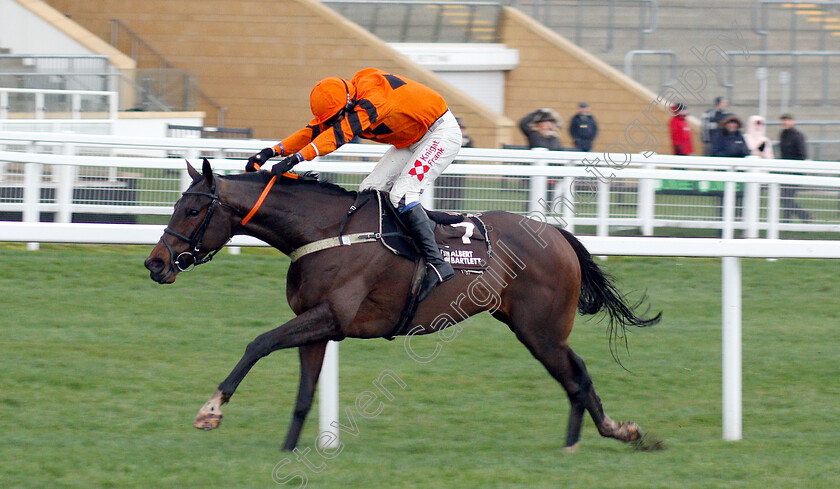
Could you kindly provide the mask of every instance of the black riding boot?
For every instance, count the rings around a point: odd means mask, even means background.
[[[442,258],[434,236],[432,224],[428,216],[422,206],[418,204],[402,212],[401,216],[422,254],[425,260],[427,268],[417,302],[424,300],[437,284],[450,280],[454,275],[454,268]]]

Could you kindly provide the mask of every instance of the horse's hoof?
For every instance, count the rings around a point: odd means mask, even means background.
[[[220,425],[222,417],[221,406],[227,402],[230,397],[224,395],[221,391],[217,390],[214,394],[202,407],[199,411],[193,423],[194,428],[205,430],[211,430],[216,428]]]
[[[578,451],[579,449],[579,442],[572,445],[564,447],[564,452],[567,453],[574,453]]]
[[[193,423],[193,426],[198,429],[205,430],[211,430],[215,429],[220,425],[223,415],[220,413],[216,414],[212,413],[204,414],[200,413],[195,419]]]
[[[630,422],[623,422],[619,424],[619,428],[616,433],[616,437],[622,441],[627,442],[633,442],[639,440],[641,437],[641,432],[640,428],[636,423]]]

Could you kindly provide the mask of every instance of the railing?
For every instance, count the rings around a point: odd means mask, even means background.
[[[155,100],[164,102],[169,110],[194,110],[196,105],[196,99],[200,99],[210,106],[216,113],[217,126],[224,126],[226,108],[217,102],[199,88],[194,76],[181,69],[174,66],[161,54],[151,46],[125,24],[117,19],[112,19],[110,23],[111,27],[111,45],[124,52],[129,53],[130,57],[137,62],[137,83],[143,88],[143,92],[152,94]]]
[[[819,99],[811,99],[827,107],[833,101],[840,99],[840,94],[831,94],[830,90],[833,86],[831,82],[831,60],[840,57],[840,51],[723,51],[725,55],[733,58],[737,56],[756,57],[760,59],[759,68],[768,68],[767,57],[786,57],[791,58],[790,65],[783,68],[790,70],[789,79],[784,83],[790,83],[789,104],[794,105],[801,102],[799,96],[799,86],[801,82],[801,70],[799,57],[822,58],[821,67],[821,90]],[[721,86],[727,88],[729,98],[733,99],[736,86],[735,73],[736,69],[750,68],[745,65],[737,65],[732,62],[726,63],[726,70],[724,70],[725,58],[719,55],[718,60],[719,71],[728,73],[726,79],[721,78],[719,81]],[[776,63],[773,68],[781,68]],[[806,86],[807,90],[811,88],[810,84]]]
[[[120,91],[123,95],[120,99],[123,104],[129,103],[119,108],[123,110],[171,111],[174,104],[165,102],[154,90],[152,77],[160,77],[160,70],[138,70],[134,73],[123,73],[113,69],[108,61],[108,56],[90,55],[7,55],[0,55],[0,86],[10,88],[70,90],[105,91]],[[174,89],[170,86],[169,90],[164,92],[164,98],[171,99],[181,98],[181,105],[187,104],[191,105],[189,91]],[[140,79],[139,83],[135,81],[135,74]],[[178,78],[170,74],[169,79]],[[125,91],[133,91],[132,95]]]
[[[746,237],[778,237],[781,231],[840,233],[840,165],[834,162],[715,158],[582,153],[464,148],[457,159],[422,197],[427,208],[476,212],[497,209],[520,213],[545,213],[548,222],[573,229],[577,226],[592,227],[599,236],[621,229],[640,229],[643,235],[654,235],[656,228],[682,228],[714,231],[725,236],[741,229]],[[81,135],[1,133],[0,143],[8,149],[1,153],[0,189],[10,188],[0,200],[0,211],[22,212],[25,220],[37,221],[40,212],[61,213],[65,222],[72,214],[106,214],[135,215],[138,222],[160,222],[158,216],[167,216],[188,181],[181,156],[193,160],[208,155],[218,171],[240,172],[246,155],[268,145],[270,141],[240,140],[114,138]],[[384,151],[380,145],[347,145],[335,153],[299,167],[329,173],[333,181],[354,189]],[[104,185],[102,179],[110,181],[109,191],[126,190],[116,199],[87,195],[84,190]],[[633,161],[619,165],[593,164],[595,157],[617,162]],[[806,220],[797,208],[810,215]]]
[[[0,54],[0,87],[15,88],[73,90],[114,91],[115,87],[112,81],[116,73],[111,67],[108,56],[104,55],[22,55]]]
[[[189,126],[185,125],[167,124],[167,137],[174,137],[178,138],[189,137],[202,138],[225,139],[250,139],[254,136],[252,128],[232,128],[199,126]]]
[[[660,64],[658,68],[658,87],[664,88],[676,85],[679,66],[677,54],[672,50],[632,50],[627,52],[624,59],[624,74],[630,78],[634,78],[633,71],[635,58],[643,56],[653,56],[668,58],[671,62],[667,65]],[[640,74],[634,77],[639,82],[644,76]],[[665,75],[667,69],[668,75]]]
[[[116,119],[118,107],[118,93],[111,91],[62,90],[10,88],[0,88],[0,119],[8,119],[10,112],[29,114],[35,119],[45,119],[48,114],[70,114],[70,119],[82,119],[84,113],[94,113],[99,118]],[[17,105],[11,105],[11,98],[16,98]],[[102,117],[103,112],[106,116]]]
[[[39,90],[12,88],[0,88],[0,131],[51,132],[77,132],[91,134],[111,134],[117,119],[118,101],[118,93],[109,91],[59,90]]]
[[[645,36],[651,34],[657,30],[658,7],[656,0],[510,0],[511,5],[519,8],[550,28],[562,31],[573,30],[575,43],[584,46],[584,32],[603,32],[605,41],[604,52],[612,52],[615,46],[615,33],[620,30],[638,32],[637,49],[645,49]],[[637,21],[631,21],[631,13],[624,14],[630,9],[638,9]],[[575,15],[569,15],[573,9]],[[622,25],[618,25],[620,20]]]
[[[840,0],[819,1],[755,0],[751,17],[751,25],[753,32],[761,37],[761,50],[768,50],[770,33],[776,33],[778,38],[782,33],[787,32],[789,40],[789,50],[799,49],[800,38],[803,33],[816,33],[818,37],[818,49],[823,50],[828,46],[828,37],[832,31],[826,28],[819,22],[804,22],[805,28],[801,26],[802,20],[796,9],[798,4],[803,9],[821,11],[830,15],[836,15],[840,4]],[[782,16],[789,16],[787,27],[783,26],[779,16],[772,22],[768,19],[771,11]]]
[[[502,6],[499,2],[477,1],[460,1],[388,0],[327,0],[323,3],[387,42],[405,42],[496,43],[499,38],[498,29]]]

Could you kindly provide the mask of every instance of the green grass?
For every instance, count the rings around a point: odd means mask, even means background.
[[[280,448],[290,417],[298,378],[297,353],[281,350],[258,363],[225,410],[225,420],[217,432],[199,432],[190,426],[196,411],[225,376],[253,337],[293,317],[284,300],[285,257],[269,250],[247,249],[239,257],[221,253],[213,262],[179,278],[171,287],[151,282],[142,266],[148,247],[47,246],[29,253],[17,245],[0,245],[2,304],[0,354],[0,486],[5,488],[276,487],[271,472],[287,456],[291,461],[277,473],[305,472],[311,488],[836,488],[840,475],[837,422],[840,417],[840,262],[744,260],[744,440],[724,443],[721,438],[720,266],[718,260],[611,258],[602,265],[617,277],[624,290],[647,290],[653,309],[665,311],[661,325],[629,334],[630,352],[623,355],[624,371],[610,358],[604,324],[580,320],[570,341],[586,362],[607,411],[614,419],[632,419],[665,441],[665,451],[637,452],[618,442],[601,438],[587,418],[579,453],[565,454],[562,449],[568,404],[560,388],[504,326],[485,315],[473,319],[433,362],[421,365],[408,358],[401,341],[349,340],[341,344],[342,423],[349,421],[344,407],[356,411],[352,401],[385,369],[392,369],[406,383],[372,420],[355,415],[359,435],[342,437],[343,451],[330,461],[310,452],[308,457],[321,471],[317,473]],[[317,429],[316,408],[302,436],[300,449],[312,448]],[[416,352],[432,352],[435,336],[413,341]]]

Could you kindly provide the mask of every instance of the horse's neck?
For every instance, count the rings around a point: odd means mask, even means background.
[[[239,231],[264,241],[274,247],[287,254],[299,247],[311,242],[335,235],[340,222],[352,203],[351,197],[331,194],[318,189],[314,184],[275,185],[275,186],[244,229]],[[264,186],[257,183],[242,182],[241,185],[249,185],[236,193],[239,200],[233,203],[244,215],[251,211]]]

